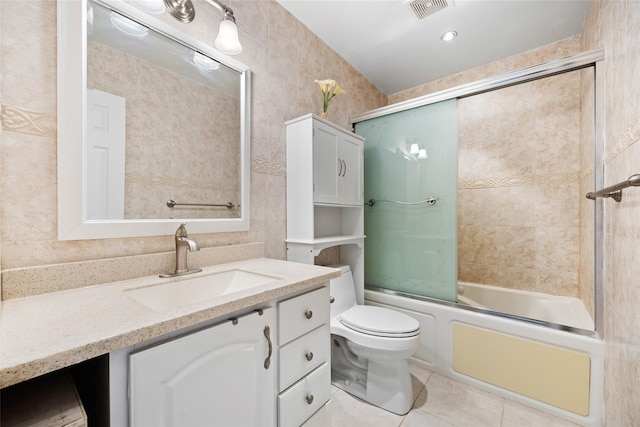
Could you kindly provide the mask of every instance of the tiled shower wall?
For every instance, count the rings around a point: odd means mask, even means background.
[[[579,273],[580,190],[580,70],[461,99],[458,103],[459,138],[458,177],[458,279],[462,281],[580,298]]]
[[[2,269],[171,251],[174,247],[173,236],[75,241],[58,241],[57,236],[56,105],[56,0],[37,0],[31,1],[5,0],[0,2],[2,125]],[[347,93],[333,99],[328,118],[347,128],[349,115],[385,106],[388,98],[277,3],[273,1],[229,1],[236,17],[244,49],[237,59],[252,69],[251,138],[251,230],[245,232],[194,235],[202,247],[220,246],[253,242],[264,242],[267,257],[286,259],[285,238],[286,231],[285,186],[285,136],[284,121],[311,112],[320,114],[322,110],[321,92],[314,79],[335,78]],[[212,46],[221,15],[203,0],[195,0],[197,15],[193,24],[185,25],[166,15],[160,18]]]
[[[593,305],[591,293],[580,288],[580,272],[593,264],[587,254],[581,259],[579,249],[580,233],[579,198],[560,198],[552,192],[555,185],[579,195],[580,178],[585,172],[580,159],[580,77],[572,73],[569,79],[552,78],[491,92],[460,100],[459,217],[459,280],[576,297],[585,296],[585,304],[589,310]],[[390,96],[390,102],[398,102],[582,52],[581,37],[576,36],[450,76]],[[508,119],[498,118],[497,113],[510,115]],[[540,112],[550,112],[546,120],[540,116]],[[558,130],[568,123],[571,129]]]
[[[605,425],[611,427],[640,425],[640,401],[637,396],[640,389],[640,285],[640,188],[631,188],[624,191],[622,203],[617,203],[610,199],[604,200],[604,279],[605,291],[604,304],[605,364]],[[605,155],[604,180],[606,185],[611,185],[627,179],[633,174],[640,173],[640,66],[640,1],[635,0],[605,1],[592,1],[583,32],[583,46],[584,50],[602,47],[606,50],[603,73],[605,81]]]

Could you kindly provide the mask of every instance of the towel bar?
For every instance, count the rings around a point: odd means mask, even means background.
[[[640,186],[640,174],[633,175],[627,180],[595,192],[590,192],[586,194],[586,197],[594,201],[598,197],[602,197],[606,198],[610,197],[614,199],[616,202],[620,202],[622,198],[622,190],[629,187],[634,186]]]

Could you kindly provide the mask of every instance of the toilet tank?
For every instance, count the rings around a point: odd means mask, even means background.
[[[330,311],[331,318],[339,315],[348,309],[356,305],[356,301],[354,283],[349,265],[329,265],[328,267],[336,268],[341,270],[341,276],[330,281],[330,296],[334,299],[330,306],[331,313]]]

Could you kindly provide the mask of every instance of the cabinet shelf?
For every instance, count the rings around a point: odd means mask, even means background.
[[[364,244],[364,238],[367,236],[361,235],[341,235],[335,236],[320,237],[309,240],[291,239],[285,239],[289,247],[296,246],[304,247],[306,246],[317,256],[321,250],[331,247],[350,244],[354,244],[362,249]]]

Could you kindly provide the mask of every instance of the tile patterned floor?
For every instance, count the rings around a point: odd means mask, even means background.
[[[332,386],[333,392],[331,403],[332,427],[497,427],[575,427],[575,424],[528,407],[466,384],[445,377],[417,367],[412,367],[412,376],[415,402],[411,411],[405,416],[396,415],[366,403]]]

